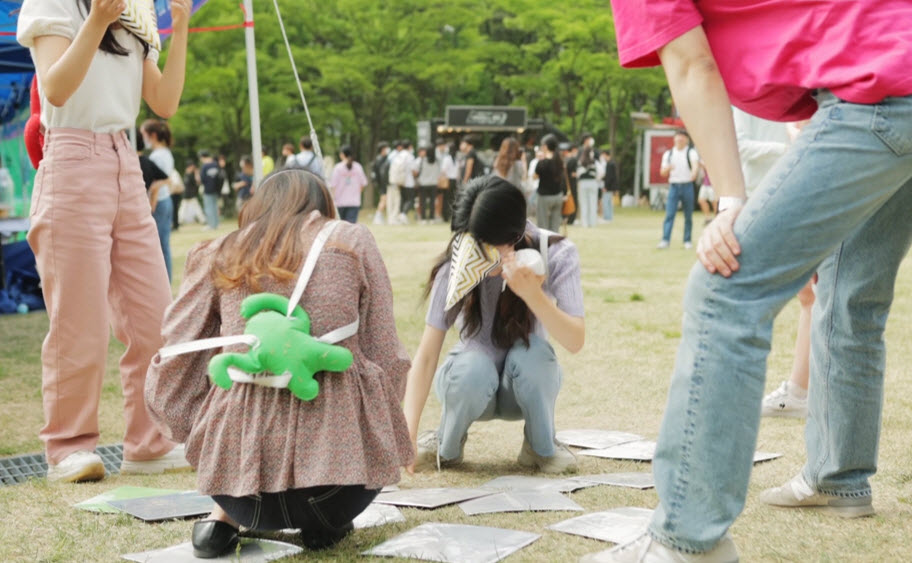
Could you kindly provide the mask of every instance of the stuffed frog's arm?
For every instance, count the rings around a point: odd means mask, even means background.
[[[353,356],[350,350],[339,346],[324,343],[318,341],[314,341],[307,357],[312,362],[311,364],[315,371],[322,371],[341,372],[346,370],[353,364]]]
[[[278,312],[284,315],[287,311],[289,303],[289,299],[281,295],[265,293],[251,295],[244,299],[241,305],[241,314],[243,318],[249,319],[258,313],[265,310]],[[296,306],[292,314],[292,328],[310,334],[310,323],[309,316],[300,306]]]
[[[231,389],[232,383],[228,371],[228,367],[234,367],[248,373],[252,374],[262,372],[263,368],[259,361],[249,353],[248,354],[230,353],[223,353],[215,356],[209,362],[208,370],[212,379],[215,384],[224,389]]]

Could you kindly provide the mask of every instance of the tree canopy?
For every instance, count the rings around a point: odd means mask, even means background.
[[[600,146],[613,149],[622,174],[622,187],[632,184],[633,133],[629,117],[631,111],[667,112],[670,105],[666,82],[660,69],[622,70],[618,63],[613,21],[609,0],[579,0],[573,3],[543,3],[536,0],[392,0],[384,3],[365,0],[279,0],[299,76],[293,76],[271,0],[254,0],[256,51],[264,149],[276,156],[284,142],[293,142],[310,132],[294,80],[301,81],[324,152],[333,153],[342,143],[354,146],[360,160],[369,160],[378,141],[405,137],[415,139],[416,121],[443,116],[447,105],[517,105],[527,107],[530,116],[543,118],[575,140],[583,131],[593,133]],[[181,109],[171,121],[178,155],[188,157],[201,147],[224,152],[232,159],[251,150],[244,34],[239,30],[193,34],[190,40],[186,83]],[[218,26],[241,22],[244,17],[235,3],[210,1],[193,17],[194,26]]]

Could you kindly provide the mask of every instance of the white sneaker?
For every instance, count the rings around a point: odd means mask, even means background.
[[[102,459],[96,453],[87,451],[77,451],[69,455],[56,465],[48,465],[47,477],[48,481],[70,483],[102,480],[105,476],[105,469]]]
[[[578,464],[576,456],[572,453],[566,445],[556,440],[554,441],[555,449],[555,455],[547,457],[541,456],[535,452],[526,438],[525,438],[517,460],[519,464],[525,467],[532,467],[542,472],[547,473],[556,474],[568,472],[576,472],[578,469]]]
[[[692,249],[693,246],[691,242],[685,242],[683,246],[684,246],[685,249]]]
[[[584,556],[579,563],[736,563],[740,560],[737,551],[731,536],[727,533],[713,549],[707,552],[691,554],[671,549],[656,541],[648,533],[644,533],[628,543],[619,545],[612,549]]]
[[[803,418],[807,418],[807,398],[800,399],[790,393],[790,381],[784,381],[779,387],[764,398],[762,402],[762,416],[775,417]]]
[[[377,211],[374,216],[373,223],[373,224],[377,225],[381,225],[386,223],[383,217],[381,212]]]
[[[669,241],[662,240],[656,247],[658,249],[667,249],[669,246]]]
[[[185,449],[183,444],[178,444],[174,449],[160,457],[149,460],[139,461],[123,460],[120,470],[121,474],[157,474],[188,471],[194,470],[185,457]]]
[[[400,213],[398,217],[398,223],[403,225],[408,224],[408,217],[404,213]]]
[[[816,509],[829,514],[846,518],[852,518],[868,516],[875,514],[870,495],[861,497],[841,497],[817,492],[809,486],[800,473],[782,486],[768,489],[762,492],[759,497],[760,501],[769,505],[782,507],[797,508],[803,507]]]
[[[416,468],[429,467],[442,468],[455,466],[462,463],[463,459],[464,447],[466,442],[467,436],[463,436],[461,441],[459,453],[456,458],[452,459],[439,458],[438,454],[439,446],[438,434],[436,430],[429,430],[420,433],[417,439],[417,448],[415,464]]]

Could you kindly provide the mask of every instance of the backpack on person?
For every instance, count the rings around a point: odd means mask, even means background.
[[[408,171],[407,160],[404,155],[407,154],[404,150],[394,158],[389,167],[389,184],[394,185],[402,186],[406,184]]]
[[[285,166],[286,169],[300,169],[310,171],[312,172],[311,168],[310,168],[316,158],[316,153],[311,153],[310,157],[307,161],[302,163],[300,158],[300,154],[296,154],[289,158]]]

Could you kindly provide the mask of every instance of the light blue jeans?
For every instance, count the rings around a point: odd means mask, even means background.
[[[692,216],[695,198],[694,191],[694,185],[691,181],[687,183],[671,183],[666,203],[666,213],[663,225],[663,241],[669,242],[671,238],[672,230],[679,203],[680,202],[682,206],[685,220],[683,242],[691,242],[692,230]]]
[[[218,213],[219,194],[207,194],[203,193],[203,200],[204,212],[207,221],[207,225],[212,229],[218,228],[219,224],[219,211]]]
[[[604,191],[601,196],[603,211],[603,219],[607,221],[613,221],[613,192]]]
[[[155,221],[167,271],[169,282],[172,278],[172,262],[170,244],[170,237],[172,224],[173,210],[173,201],[169,198],[157,201],[153,216]]]
[[[435,375],[435,389],[442,406],[441,423],[438,432],[440,457],[445,460],[459,457],[462,441],[472,423],[479,420],[525,420],[525,436],[536,453],[545,457],[553,456],[555,431],[554,416],[556,399],[561,385],[562,373],[553,349],[547,341],[533,334],[528,348],[520,341],[507,354],[503,371],[499,373],[493,361],[484,352],[464,351],[449,355]]]
[[[578,183],[579,207],[579,213],[583,227],[593,227],[597,226],[598,210],[599,185],[597,180],[593,179],[581,179]]]
[[[871,495],[868,479],[876,470],[885,359],[883,332],[892,299],[895,275],[912,239],[912,97],[891,98],[878,105],[849,104],[826,92],[818,94],[819,109],[789,151],[780,160],[742,210],[734,229],[742,248],[739,271],[729,278],[708,274],[699,263],[691,271],[684,300],[683,331],[654,463],[656,486],[660,501],[650,526],[651,535],[663,543],[683,551],[696,552],[712,549],[743,509],[755,449],[773,319],[816,270],[819,274],[812,341],[809,413],[806,436],[808,460],[803,473],[811,488],[837,496],[854,497]]]

